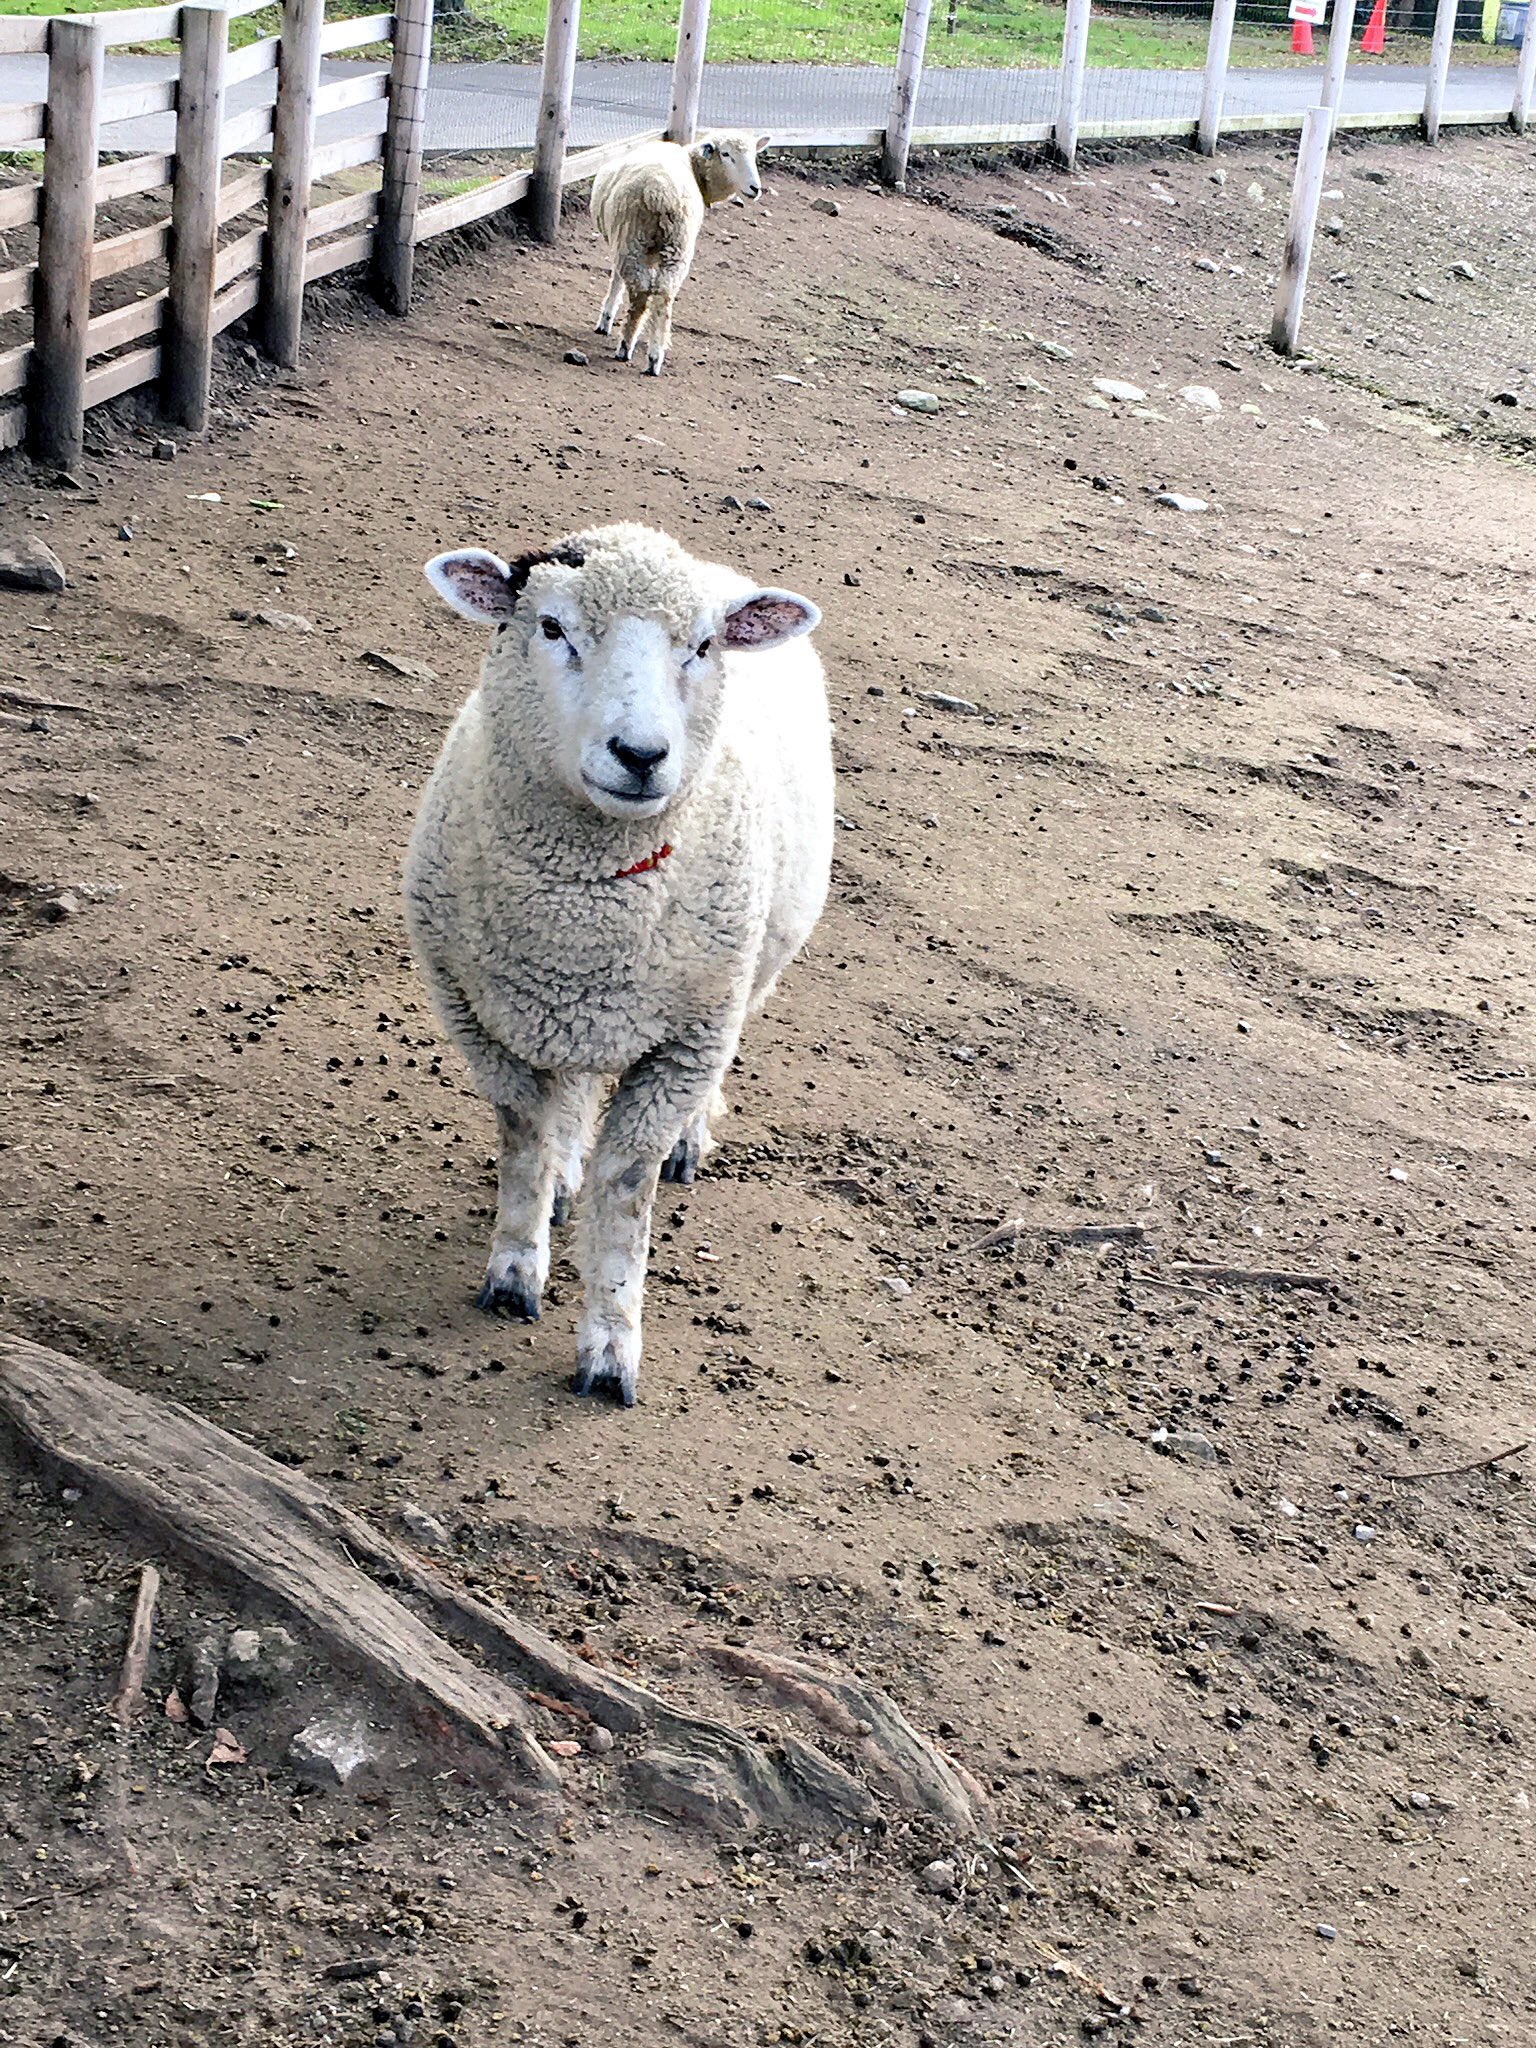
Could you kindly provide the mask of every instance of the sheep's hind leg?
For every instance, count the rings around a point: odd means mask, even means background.
[[[621,1080],[598,1137],[583,1205],[581,1263],[587,1298],[579,1329],[575,1393],[609,1390],[627,1407],[634,1405],[642,1347],[642,1303],[659,1162],[669,1156],[680,1134],[700,1120],[727,1062],[727,1047],[715,1045],[662,1048],[639,1061]]]
[[[647,375],[658,376],[661,372],[670,342],[672,314],[675,294],[662,290],[653,295],[651,320],[647,338]]]
[[[628,362],[632,359],[640,331],[650,306],[650,295],[632,286],[628,286],[629,297],[619,344],[615,353],[619,359]]]
[[[692,1120],[676,1143],[661,1169],[661,1179],[666,1182],[691,1186],[704,1161],[715,1148],[711,1127],[720,1123],[727,1112],[723,1095],[718,1087],[713,1092],[707,1107]]]
[[[549,1236],[556,1167],[554,1136],[561,1089],[554,1076],[532,1073],[528,1099],[515,1105],[495,1104],[499,1139],[498,1172],[498,1204],[491,1251],[477,1304],[480,1309],[527,1321],[537,1320],[549,1266]]]
[[[607,336],[625,301],[626,287],[615,264],[605,299],[596,326],[596,333]]]

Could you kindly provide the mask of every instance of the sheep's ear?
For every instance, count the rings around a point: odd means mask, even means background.
[[[769,146],[772,139],[771,135],[764,134],[756,137],[754,145],[755,152],[761,152]]]
[[[462,616],[477,624],[500,624],[512,619],[520,586],[514,586],[507,563],[488,551],[473,548],[450,551],[434,558],[425,566],[425,577],[448,606]]]
[[[712,159],[716,153],[716,146],[713,141],[706,141],[699,145],[699,154],[702,159],[707,160]]]
[[[770,648],[815,630],[822,618],[818,608],[802,596],[780,589],[758,589],[739,600],[727,610],[724,625],[724,642],[730,648],[759,650]]]

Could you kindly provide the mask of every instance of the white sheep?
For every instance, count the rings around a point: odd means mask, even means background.
[[[454,611],[495,629],[477,688],[455,721],[424,794],[406,865],[406,923],[437,1012],[499,1119],[499,1203],[480,1307],[535,1320],[548,1273],[551,1220],[562,1221],[586,1174],[579,1252],[585,1287],[575,1391],[607,1385],[632,1406],[641,1352],[641,1306],[657,1175],[692,1181],[743,1025],[813,929],[828,890],[834,816],[829,720],[821,664],[807,638],[821,616],[809,600],[691,558],[664,534],[628,523],[589,531],[511,564],[477,548],[445,553],[426,565],[429,580]],[[607,1081],[616,1085],[592,1144]]]
[[[597,174],[591,196],[591,216],[614,257],[610,285],[597,324],[597,333],[608,334],[623,307],[619,359],[631,360],[643,324],[647,324],[647,374],[660,374],[669,344],[673,303],[689,273],[706,208],[739,196],[756,199],[761,189],[756,153],[770,138],[731,133],[704,136],[687,148],[666,141],[645,145]]]

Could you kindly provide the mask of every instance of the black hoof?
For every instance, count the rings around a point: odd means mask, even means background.
[[[660,1176],[663,1181],[684,1185],[692,1185],[695,1181],[701,1155],[697,1146],[685,1139],[679,1141],[663,1165]]]
[[[510,1276],[502,1280],[485,1280],[477,1296],[476,1307],[483,1312],[529,1323],[540,1320],[540,1307],[538,1299],[532,1295],[519,1279]]]
[[[551,1213],[551,1225],[555,1228],[564,1227],[571,1219],[573,1204],[571,1195],[563,1189],[558,1189],[554,1195]]]
[[[579,1397],[594,1396],[605,1397],[628,1409],[635,1405],[636,1393],[634,1388],[625,1386],[617,1376],[608,1372],[600,1373],[591,1368],[582,1368],[575,1373],[570,1384],[572,1393]]]

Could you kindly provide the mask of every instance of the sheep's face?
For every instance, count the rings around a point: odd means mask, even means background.
[[[661,818],[699,777],[713,753],[721,715],[726,656],[733,650],[764,650],[815,629],[821,615],[809,600],[778,588],[715,595],[711,580],[660,536],[624,528],[663,548],[627,545],[586,553],[579,542],[529,566],[507,564],[479,550],[456,551],[426,565],[428,578],[453,609],[478,622],[494,624],[510,641],[511,663],[493,653],[497,686],[528,698],[519,734],[539,766],[575,800],[614,820]]]
[[[745,133],[721,133],[707,136],[695,144],[692,151],[698,181],[707,204],[713,206],[734,198],[755,199],[761,195],[761,178],[757,159],[759,150],[767,146],[769,136],[755,137]]]

